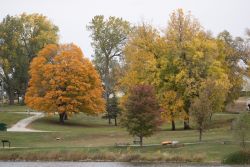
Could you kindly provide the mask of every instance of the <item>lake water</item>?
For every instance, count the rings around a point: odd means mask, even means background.
[[[0,162],[0,167],[200,167],[198,166],[205,167],[209,167],[213,166],[218,167],[229,167],[231,166],[223,165],[209,165],[189,164],[180,164],[160,163],[135,163],[117,162]]]

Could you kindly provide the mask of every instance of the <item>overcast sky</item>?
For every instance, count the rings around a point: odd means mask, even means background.
[[[114,16],[121,17],[133,23],[139,23],[143,20],[153,24],[155,26],[161,28],[166,27],[169,16],[172,11],[178,8],[182,8],[186,11],[191,11],[193,15],[197,18],[206,30],[211,30],[215,36],[220,32],[226,29],[234,36],[244,36],[245,29],[250,27],[250,0],[0,0],[0,17],[1,21],[7,14],[13,15],[17,15],[24,12],[29,13],[40,13],[47,16],[53,23],[59,27],[60,31],[60,43],[68,43],[72,42],[80,46],[86,56],[90,57],[93,52],[90,44],[91,40],[89,36],[89,32],[86,30],[86,26],[95,15]]]

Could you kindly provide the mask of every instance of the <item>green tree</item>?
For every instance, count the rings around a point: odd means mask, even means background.
[[[120,113],[121,110],[118,105],[118,100],[116,96],[114,95],[110,100],[110,101],[109,107],[110,117],[115,120],[115,126],[117,126],[117,118]]]
[[[0,65],[1,71],[0,75],[2,80],[3,80],[4,88],[6,91],[9,99],[9,103],[12,104],[14,103],[14,94],[16,87],[14,75],[19,72],[14,68],[17,66],[17,60],[19,55],[22,54],[21,44],[19,43],[20,39],[20,33],[22,29],[21,23],[19,19],[16,17],[11,16],[7,15],[0,24],[0,35],[1,41],[0,48],[1,52],[0,59]]]
[[[248,51],[247,46],[244,39],[240,38],[239,37],[234,39],[228,31],[224,31],[218,34],[217,40],[218,40],[217,44],[220,51],[220,55],[225,61],[224,60],[224,65],[226,72],[228,75],[229,81],[231,85],[231,87],[228,93],[227,100],[226,98],[226,103],[230,103],[237,99],[240,95],[242,88],[243,82],[243,76],[245,72],[243,67],[239,66],[239,62],[242,61],[246,63],[247,65],[249,55]]]
[[[121,18],[111,17],[105,19],[103,15],[99,15],[94,17],[87,27],[91,33],[92,43],[91,43],[94,50],[94,59],[93,61],[96,67],[100,74],[104,84],[105,90],[106,107],[110,125],[111,121],[111,116],[108,110],[109,103],[110,99],[110,95],[114,92],[114,86],[116,85],[117,81],[115,76],[111,76],[112,72],[111,72],[123,59],[123,50],[129,34],[131,30],[129,22],[126,21]]]
[[[125,109],[122,114],[122,124],[128,131],[131,135],[136,136],[140,138],[140,144],[142,147],[143,141],[143,137],[151,136],[158,126],[160,122],[160,110],[152,87],[151,86],[143,85],[138,85],[131,89],[131,90],[127,99],[125,103]]]
[[[25,92],[28,85],[29,76],[28,75],[28,71],[29,65],[33,58],[37,55],[38,51],[42,49],[45,45],[58,42],[58,27],[53,24],[47,17],[40,14],[30,14],[28,15],[24,13],[18,16],[6,16],[1,23],[0,26],[1,45],[0,45],[2,53],[0,59],[0,65],[3,70],[2,77],[5,83],[5,87],[7,91],[9,98],[10,103],[13,104],[14,100],[14,95],[16,92],[18,96],[24,97]]]
[[[239,142],[241,147],[244,149],[246,148],[246,142],[250,137],[249,133],[250,131],[250,117],[249,113],[241,113],[238,117],[238,118],[235,123],[234,126],[234,132],[235,140],[236,138],[237,142]]]

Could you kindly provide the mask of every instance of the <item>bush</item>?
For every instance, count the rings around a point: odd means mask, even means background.
[[[7,129],[7,125],[4,123],[0,123],[0,131],[6,131]]]
[[[235,152],[228,155],[227,155],[223,161],[224,164],[250,164],[250,150],[245,150],[243,151],[244,150],[236,152]]]

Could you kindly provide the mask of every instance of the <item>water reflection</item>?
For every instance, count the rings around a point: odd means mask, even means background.
[[[231,166],[221,165],[211,165],[191,164],[183,164],[171,163],[173,164],[167,163],[136,163],[118,162],[0,162],[0,166],[3,167],[17,167],[15,166],[22,167],[196,167],[200,166],[205,167],[209,167],[213,166],[218,167],[229,167]]]

